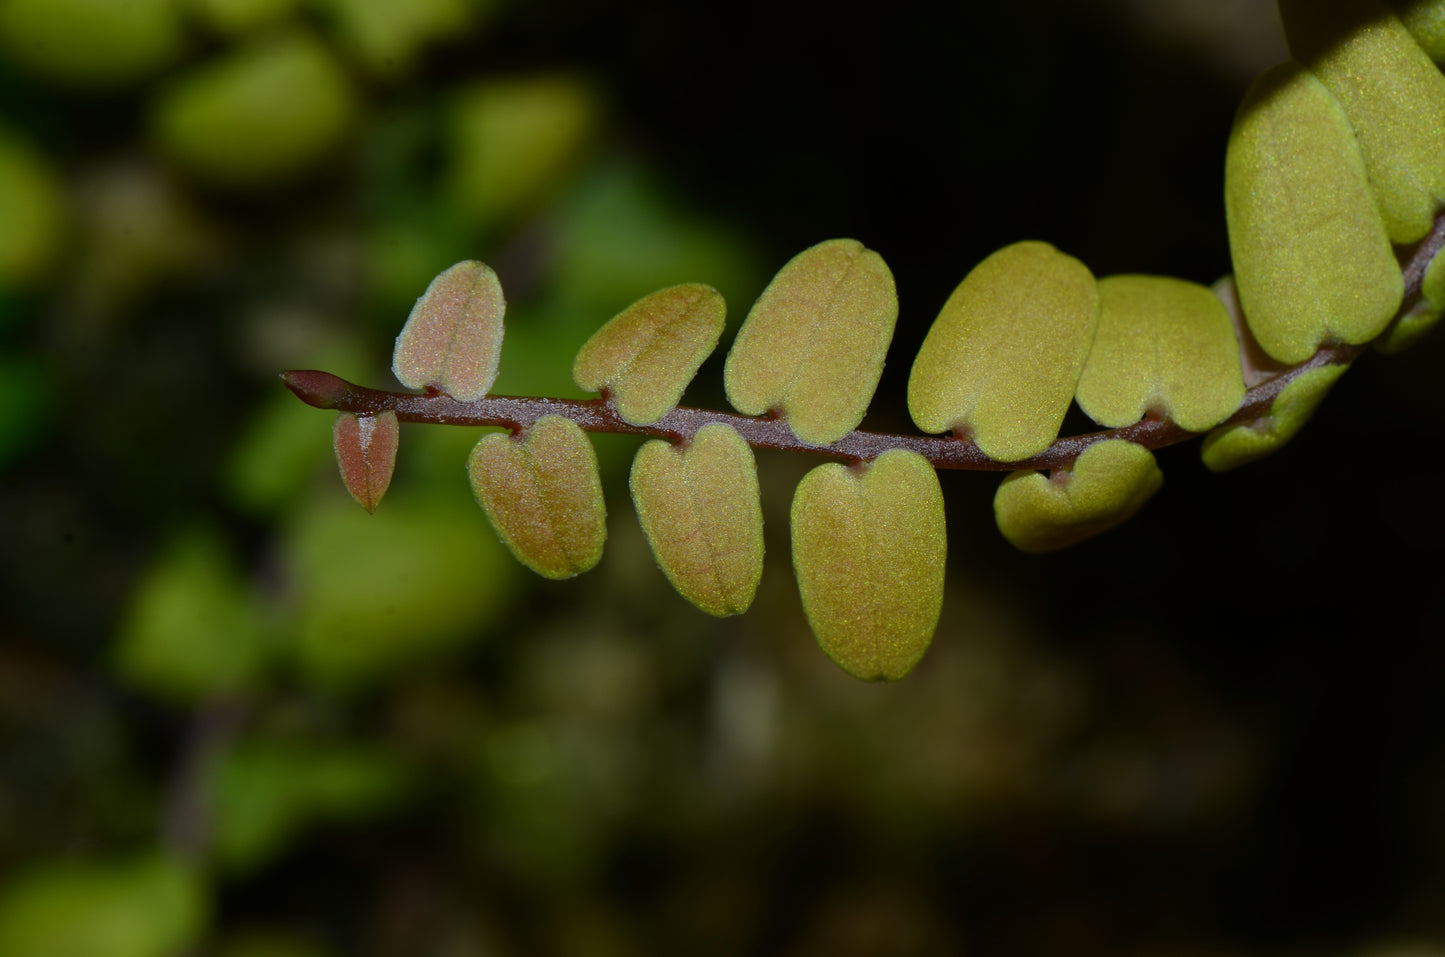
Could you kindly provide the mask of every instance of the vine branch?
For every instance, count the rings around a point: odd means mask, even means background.
[[[1090,445],[1109,439],[1124,439],[1154,450],[1198,437],[1164,417],[1149,416],[1126,427],[1060,438],[1039,455],[1007,463],[987,457],[967,436],[930,436],[853,431],[830,445],[814,445],[799,441],[782,418],[749,416],[700,408],[677,407],[651,425],[639,426],[624,421],[606,395],[590,400],[490,395],[465,403],[436,390],[414,393],[371,389],[318,370],[293,370],[281,374],[285,385],[308,405],[366,416],[392,411],[404,422],[525,429],[545,415],[561,415],[589,432],[641,435],[677,442],[689,441],[704,425],[719,423],[732,427],[752,447],[813,454],[854,462],[870,460],[893,448],[917,452],[938,469],[1005,471],[1067,469]],[[1309,359],[1249,388],[1238,410],[1220,425],[1252,423],[1268,415],[1275,397],[1299,375],[1322,366],[1348,364],[1364,352],[1368,345],[1327,344]],[[1445,244],[1445,216],[1439,217],[1430,233],[1416,245],[1399,250],[1405,289],[1398,316],[1407,313],[1419,301],[1425,269]]]

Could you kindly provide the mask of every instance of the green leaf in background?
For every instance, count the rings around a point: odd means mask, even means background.
[[[223,869],[242,872],[263,864],[313,824],[354,821],[376,815],[392,806],[408,792],[412,771],[400,761],[381,749],[311,743],[250,743],[229,751],[215,768],[213,783],[216,854]]]
[[[5,58],[44,78],[71,85],[113,89],[115,85],[141,80],[177,58],[187,44],[174,0],[7,0],[0,4],[0,50]]]
[[[298,514],[284,534],[283,553],[295,593],[291,596],[296,636],[294,650],[303,672],[324,684],[347,685],[395,677],[397,667],[436,656],[484,634],[485,626],[506,607],[517,568],[478,510],[469,503],[460,476],[453,472],[460,496],[428,501],[394,488],[385,507],[368,516],[340,491]]]
[[[583,154],[600,118],[596,92],[587,81],[564,74],[480,81],[457,92],[451,106],[447,148],[449,170],[446,177],[449,204],[476,229],[488,229],[526,209],[533,208],[561,188]]]
[[[54,863],[10,882],[0,894],[0,953],[8,957],[175,957],[196,945],[207,922],[207,897],[194,870],[168,857],[154,853],[127,861]]]
[[[46,433],[56,408],[54,390],[41,360],[29,355],[0,356],[0,408],[5,412],[0,418],[0,471],[2,471],[33,443]]]
[[[1438,64],[1445,64],[1445,3],[1440,0],[1391,0],[1396,13],[1419,46]]]
[[[16,136],[0,127],[0,223],[4,224],[0,231],[0,290],[25,287],[44,277],[57,255],[65,228],[66,208],[59,181],[41,154]]]
[[[280,511],[294,504],[300,492],[332,457],[325,446],[315,442],[315,410],[298,402],[286,391],[278,389],[276,395],[253,412],[248,422],[242,427],[221,474],[221,483],[229,500],[250,514],[261,515]]]
[[[214,32],[229,37],[236,37],[283,22],[294,13],[300,4],[300,0],[182,0],[190,15]]]
[[[270,186],[311,168],[337,146],[354,122],[358,106],[351,82],[334,55],[325,46],[300,30],[252,43],[169,80],[158,98],[151,117],[154,136],[162,150],[187,172],[206,182],[237,188]]]
[[[657,186],[643,168],[626,161],[609,159],[593,165],[552,212],[549,274],[532,298],[516,302],[494,391],[499,393],[583,397],[570,375],[574,355],[605,321],[648,292],[683,282],[705,281],[728,301],[747,301],[755,297],[765,278],[745,238],[717,220],[710,220]]]
[[[457,41],[470,33],[493,5],[493,0],[311,0],[312,4],[330,14],[342,44],[374,75],[393,77],[409,73],[418,56],[429,43],[436,41]]]
[[[195,529],[173,540],[142,577],[121,620],[114,650],[116,668],[129,682],[160,697],[186,703],[252,687],[266,663],[267,651],[259,608],[217,534]]]

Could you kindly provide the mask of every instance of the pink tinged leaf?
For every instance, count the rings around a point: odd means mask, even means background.
[[[463,261],[438,274],[418,300],[396,342],[392,370],[399,381],[413,389],[436,387],[460,401],[473,401],[487,394],[496,378],[503,333],[505,302],[499,280],[491,268],[478,261]]]
[[[394,412],[387,411],[375,416],[360,417],[351,413],[341,413],[334,424],[333,433],[334,446],[341,475],[350,494],[368,513],[373,513],[389,486],[393,474],[399,439],[399,420]]]

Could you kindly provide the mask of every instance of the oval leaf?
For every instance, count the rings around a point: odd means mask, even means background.
[[[1249,329],[1270,357],[1294,364],[1309,358],[1328,338],[1356,344],[1377,337],[1397,310],[1403,294],[1403,281],[1348,123],[1337,102],[1317,79],[1297,65],[1287,62],[1257,78],[1237,113],[1226,156],[1226,213],[1237,287]]]
[[[1162,475],[1150,451],[1127,440],[1110,439],[1089,446],[1069,471],[1059,470],[1053,478],[1037,472],[1017,472],[1002,481],[993,501],[996,521],[1003,536],[1019,550],[1036,553],[1053,551],[1079,542],[1119,525],[1133,515],[1162,485]]]
[[[725,367],[725,389],[732,406],[747,415],[781,412],[796,436],[806,443],[825,445],[836,441],[859,425],[877,385],[898,312],[893,276],[880,256],[854,240],[840,239],[823,242],[797,255],[781,269],[756,302],[730,350]]]
[[[763,550],[762,517],[756,466],[751,448],[730,426],[713,423],[701,428],[689,445],[681,447],[654,439],[640,447],[632,467],[630,486],[639,521],[662,571],[680,594],[706,613],[722,617],[742,613],[751,605],[762,571]]]
[[[1079,381],[1076,398],[1082,410],[1100,425],[1113,429],[1136,423],[1149,411],[1161,413],[1188,431],[1206,431],[1235,412],[1245,392],[1239,345],[1226,307],[1208,287],[1181,280],[1158,276],[1122,275],[1099,280],[1100,314],[1097,335]]]
[[[917,453],[895,448],[865,466],[850,468],[832,462],[808,472],[797,488],[791,510],[793,560],[803,606],[821,649],[848,673],[863,680],[894,680],[910,672],[927,649],[937,625],[943,597],[946,538],[942,496],[935,470]]]
[[[518,436],[493,433],[482,438],[471,452],[467,468],[474,493],[503,542],[522,563],[547,578],[564,579],[591,569],[600,559],[606,535],[606,513],[594,448],[578,425],[560,416],[544,416]]]
[[[410,388],[422,389],[434,386],[460,401],[473,401],[487,394],[496,378],[503,333],[504,298],[499,280],[491,268],[478,261],[463,261],[438,274],[418,300],[396,342],[392,369],[397,379]]]
[[[394,412],[386,411],[374,416],[359,417],[351,413],[341,413],[333,425],[333,444],[341,475],[350,494],[368,513],[373,513],[389,486],[393,474],[399,439],[399,420]]]
[[[999,461],[1015,461],[1039,453],[1054,441],[1070,403],[1096,332],[1099,300],[1093,276],[1082,263],[1042,242],[1019,242],[996,252],[975,267],[952,293],[926,337],[911,371],[908,393],[909,410],[922,431],[970,433],[982,452]]]
[[[1252,462],[1277,450],[1289,441],[1308,421],[1330,388],[1346,369],[1346,365],[1327,365],[1305,371],[1284,387],[1273,401],[1270,414],[1251,423],[1222,427],[1205,436],[1201,448],[1201,456],[1205,465],[1213,471],[1224,471]]]
[[[573,378],[579,387],[590,392],[608,390],[621,418],[634,425],[653,424],[675,406],[700,366],[716,346],[724,327],[726,307],[723,297],[710,286],[693,283],[661,289],[632,304],[607,323],[583,345],[573,365]]]
[[[1278,6],[1292,57],[1309,68],[1339,103],[1356,137],[1378,206],[1392,242],[1402,245],[1417,241],[1429,231],[1445,195],[1445,166],[1439,159],[1445,152],[1445,77],[1383,0],[1280,0]],[[1322,202],[1331,200],[1325,183],[1318,184]],[[1344,209],[1336,214],[1345,221]]]

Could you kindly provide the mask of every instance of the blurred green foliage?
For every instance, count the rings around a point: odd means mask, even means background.
[[[1336,454],[1333,436],[1371,434],[1382,449],[1421,448],[1445,421],[1432,339],[1390,365],[1362,360],[1282,457],[1234,480],[1204,475],[1191,456],[1160,456],[1172,493],[1106,542],[1044,562],[1015,554],[991,529],[992,477],[943,476],[951,551],[942,626],[919,671],[897,687],[860,686],[816,651],[787,564],[787,505],[808,463],[759,455],[767,562],[750,613],[721,622],[691,610],[653,565],[625,492],[635,439],[596,440],[609,511],[607,552],[589,575],[559,584],[530,576],[500,546],[468,489],[463,465],[481,430],[403,427],[395,481],[375,517],[350,502],[328,451],[329,417],[285,395],[276,373],[309,366],[385,386],[391,345],[415,299],[452,262],[482,258],[499,272],[508,303],[498,391],[570,396],[573,354],[608,317],[659,286],[704,281],[725,295],[734,327],[771,273],[803,247],[849,235],[880,251],[899,281],[899,335],[866,427],[906,429],[906,373],[929,320],[974,262],[1015,238],[1047,239],[1093,267],[1213,279],[1226,263],[1218,172],[1230,118],[1252,72],[1282,56],[1270,7],[1228,34],[1216,4],[885,5],[861,23],[814,5],[607,3],[596,0],[0,0],[0,957],[294,957],[493,954],[1382,953],[1399,937],[1434,955],[1445,938],[1445,761],[1438,739],[1445,604],[1401,582],[1404,567],[1434,568],[1445,526],[1439,473]],[[722,356],[712,356],[684,401],[721,403]],[[1342,561],[1352,565],[1350,599],[1328,600]],[[1268,589],[1232,586],[1243,555]],[[1358,637],[1337,651],[1318,636],[1343,629]]]

